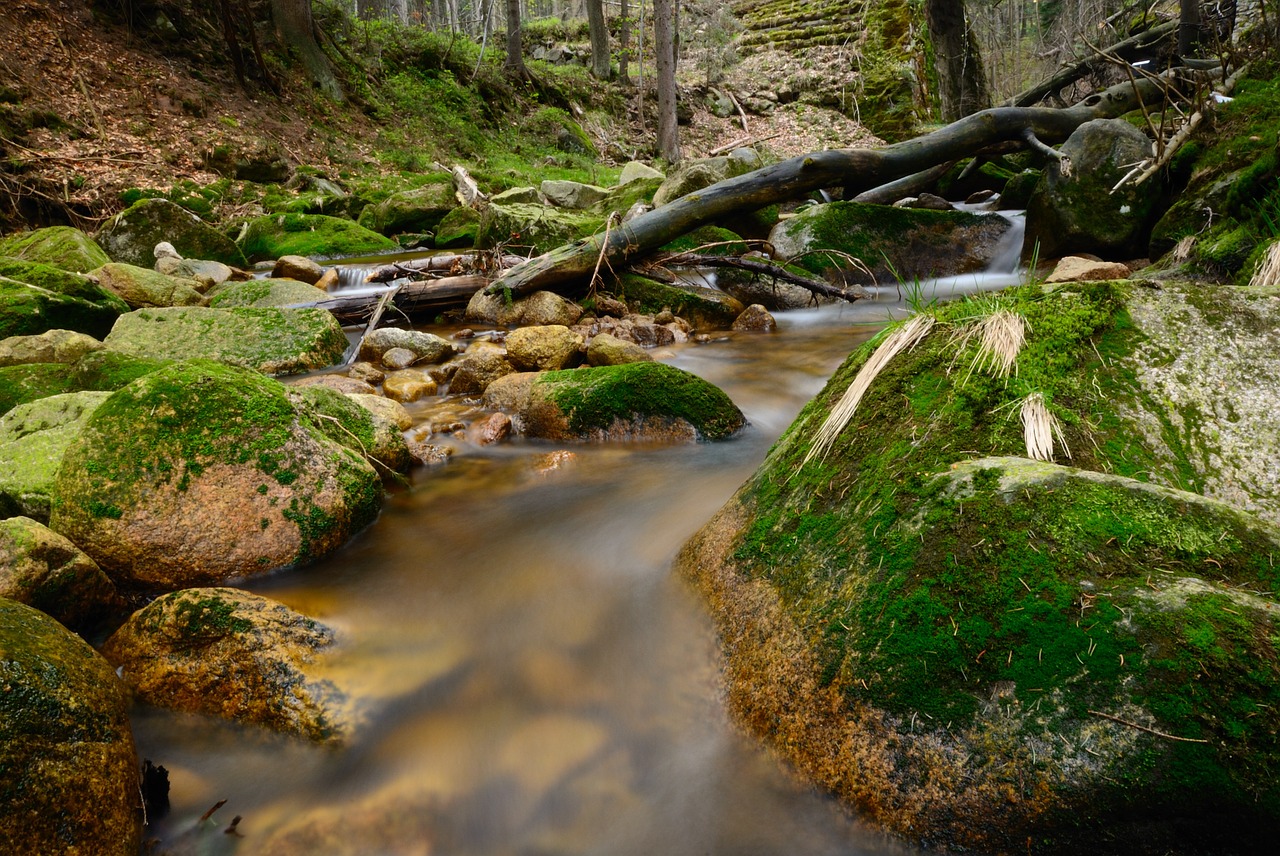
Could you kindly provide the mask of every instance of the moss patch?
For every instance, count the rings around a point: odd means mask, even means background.
[[[238,245],[250,262],[275,259],[285,255],[299,255],[314,258],[329,258],[368,255],[395,251],[399,247],[395,242],[352,221],[323,215],[282,214],[261,217],[248,221]]]

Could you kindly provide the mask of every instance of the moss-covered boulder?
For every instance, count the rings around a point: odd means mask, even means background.
[[[670,285],[638,275],[627,273],[620,277],[615,290],[630,308],[639,313],[653,315],[667,308],[675,315],[685,319],[700,329],[724,329],[729,327],[745,308],[739,300],[717,289],[692,285]]]
[[[74,363],[88,353],[104,348],[102,343],[93,337],[70,330],[50,330],[37,335],[9,337],[0,341],[0,367],[33,363]]]
[[[96,270],[94,274],[104,287],[133,309],[156,307],[189,306],[200,306],[205,302],[195,280],[182,279],[165,275],[151,269],[124,263],[110,263]]]
[[[82,388],[77,378],[74,366],[60,363],[33,363],[0,367],[0,413],[6,413],[19,404],[62,393],[77,391]]]
[[[0,276],[0,339],[13,336],[34,335],[53,329],[70,329],[100,338],[105,336],[121,312],[115,305],[107,305],[60,293]]]
[[[1118,189],[1114,188],[1133,165],[1151,156],[1151,140],[1132,125],[1120,119],[1096,119],[1078,127],[1060,149],[1069,162],[1070,170],[1064,172],[1059,161],[1051,162],[1027,205],[1025,246],[1029,249],[1038,242],[1040,257],[1050,258],[1083,252],[1120,260],[1144,255],[1159,197],[1158,189],[1128,183]]]
[[[361,214],[359,220],[360,225],[375,232],[389,236],[404,233],[420,233],[434,231],[444,217],[459,206],[454,190],[451,177],[447,174],[440,173],[438,182],[393,194],[379,203],[367,206]]]
[[[491,248],[501,245],[529,248],[534,254],[544,253],[556,247],[596,234],[604,229],[604,218],[597,214],[573,211],[535,204],[518,204],[500,205],[491,203],[482,214],[476,242],[477,247]]]
[[[301,281],[285,278],[271,278],[239,283],[230,283],[223,286],[209,299],[209,306],[224,309],[239,307],[282,307],[301,304],[313,304],[327,299],[329,295],[323,290]]]
[[[340,362],[348,343],[340,325],[329,311],[312,308],[235,308],[176,307],[164,309],[146,309],[122,315],[105,341],[108,350],[136,357],[175,360],[197,358],[213,359],[271,374],[295,373],[322,368]]]
[[[69,297],[78,298],[114,311],[117,315],[129,310],[127,305],[114,293],[104,288],[92,277],[58,268],[48,264],[0,257],[0,276],[42,288]]]
[[[446,215],[436,226],[434,242],[437,249],[465,248],[474,247],[478,237],[481,219],[480,213],[469,207],[458,207]]]
[[[791,218],[780,222],[769,235],[779,258],[788,259],[809,272],[838,282],[865,284],[955,275],[984,269],[994,257],[1000,238],[1011,228],[1008,220],[996,214],[911,209],[849,202],[836,202],[806,207]],[[871,274],[841,257],[841,252],[862,262]]]
[[[28,517],[14,516],[0,521],[0,598],[7,598],[40,610],[71,629],[88,627],[122,605],[113,584],[95,563],[67,539]]]
[[[91,238],[79,230],[68,226],[55,226],[0,238],[0,256],[40,263],[71,272],[86,273],[108,263],[111,259],[103,249]]]
[[[360,343],[360,359],[379,363],[387,352],[393,349],[404,349],[411,352],[415,363],[439,363],[456,354],[458,350],[453,343],[435,334],[396,327],[384,327],[371,332]]]
[[[762,164],[758,154],[753,149],[737,149],[726,156],[684,160],[665,178],[652,197],[653,204],[658,207],[723,180],[745,174],[759,168]]]
[[[322,432],[332,440],[359,454],[383,475],[407,471],[412,461],[401,429],[396,423],[338,391],[320,385],[312,385],[298,390],[296,400],[302,408],[308,411],[312,420]]]
[[[134,614],[103,646],[103,655],[119,669],[121,677],[142,702],[169,709],[193,712],[254,724],[317,741],[339,740],[350,725],[343,716],[344,697],[331,682],[308,674],[308,666],[336,640],[332,629],[275,601],[232,588],[191,588],[162,596]]]
[[[84,391],[55,395],[16,406],[0,418],[0,516],[24,516],[48,523],[53,481],[67,446],[76,438],[93,412],[111,393],[104,391]]]
[[[726,439],[746,425],[742,413],[720,389],[690,373],[666,364],[654,362],[635,362],[626,364],[513,375],[494,382],[485,394],[486,405],[514,411],[526,435],[556,440],[616,441],[633,439],[682,442]]]
[[[88,645],[49,616],[22,604],[0,597],[0,771],[0,834],[14,852],[102,854],[106,856],[135,856],[142,840],[136,752],[128,720],[129,695],[109,664]]]
[[[287,255],[298,255],[316,258],[332,258],[369,255],[396,251],[400,247],[394,241],[351,220],[321,215],[281,214],[260,217],[247,221],[237,242],[250,262],[270,260]]]
[[[1046,292],[1036,286],[936,308],[933,328],[874,376],[851,417],[821,430],[875,350],[906,331],[888,332],[855,352],[773,448],[763,466],[682,552],[676,565],[705,592],[724,640],[730,708],[811,777],[889,829],[934,846],[1014,853],[1032,840],[1047,852],[1115,851],[1154,853],[1261,847],[1280,831],[1280,789],[1268,771],[1280,760],[1280,660],[1277,656],[1276,488],[1258,451],[1280,444],[1274,397],[1280,378],[1271,301],[1227,290],[1096,282]],[[995,329],[1009,331],[1016,316],[1027,339],[1005,374],[980,343]],[[1029,460],[1031,453],[1072,466]]]
[[[222,262],[229,265],[242,267],[247,263],[244,256],[234,242],[193,213],[166,199],[160,198],[145,198],[108,220],[97,234],[97,241],[112,260],[150,269],[155,263],[154,247],[161,242],[169,242],[182,257]]]
[[[72,377],[76,390],[114,391],[147,374],[169,364],[172,360],[131,355],[103,349],[91,352],[80,358],[72,367]]]
[[[168,365],[129,384],[102,403],[67,450],[55,481],[50,526],[83,548],[116,582],[149,589],[173,589],[259,574],[321,556],[337,548],[378,514],[382,486],[376,472],[357,454],[327,438],[308,411],[297,409],[284,386],[255,372],[203,360]]]

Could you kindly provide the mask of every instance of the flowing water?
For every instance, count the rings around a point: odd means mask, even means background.
[[[779,314],[778,334],[728,335],[713,343],[666,348],[658,357],[703,376],[726,390],[751,421],[741,436],[723,443],[682,446],[555,446],[531,442],[460,449],[446,467],[415,470],[410,484],[389,497],[379,520],[338,553],[317,564],[247,586],[334,626],[341,638],[317,668],[352,699],[359,725],[341,748],[317,746],[196,716],[137,710],[135,728],[140,754],[170,770],[173,811],[150,830],[173,853],[539,854],[880,854],[913,852],[857,823],[826,797],[794,781],[765,749],[736,731],[721,703],[715,634],[699,598],[669,571],[676,550],[757,467],[771,444],[849,351],[904,308],[892,288],[873,301]],[[942,298],[992,284],[969,276],[936,285]],[[223,798],[227,804],[202,825],[199,816]],[[233,815],[243,816],[235,835],[222,834]]]

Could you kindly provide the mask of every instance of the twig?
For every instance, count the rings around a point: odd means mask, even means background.
[[[215,812],[225,805],[227,801],[225,798],[217,802],[204,813],[199,819],[198,823],[202,823],[210,819]]]
[[[400,290],[402,286],[397,285],[385,292],[381,297],[371,316],[367,325],[351,353],[342,363],[343,369],[357,358],[365,340],[375,328],[388,304]]]
[[[768,136],[758,138],[742,137],[711,150],[708,155],[712,157],[722,154],[727,151],[747,145],[754,145],[774,139],[783,135],[779,132]]]
[[[589,281],[588,290],[591,294],[595,292],[597,282],[600,280],[599,273],[601,264],[605,259],[605,252],[608,245],[610,231],[611,231],[616,212],[611,212],[606,220],[605,227],[605,233],[592,275]]]
[[[743,133],[749,133],[748,122],[745,112],[741,105],[731,91],[726,88],[724,91],[731,102],[736,109],[739,115]]]
[[[1190,118],[1164,146],[1162,154],[1135,179],[1133,183],[1137,187],[1168,164],[1204,118],[1205,112],[1203,107],[1194,112]],[[1248,67],[1247,62],[1234,72],[1215,92],[1222,95],[1226,95],[1231,92],[1239,78],[1244,74]],[[1214,97],[1212,92],[1209,97]]]
[[[1175,741],[1206,744],[1211,741],[1204,739],[1186,738],[1173,735],[1127,720],[1105,713],[1094,710],[1087,710],[1090,714],[1122,724],[1164,738]]]

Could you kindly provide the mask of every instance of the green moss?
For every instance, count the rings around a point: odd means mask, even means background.
[[[739,235],[729,230],[715,226],[703,226],[678,238],[662,247],[660,251],[668,253],[681,253],[695,251],[703,252],[713,255],[742,255],[748,248]]]
[[[74,364],[74,377],[78,389],[108,391],[114,391],[147,374],[169,364],[170,360],[152,359],[133,356],[109,350],[101,350],[88,353]]]
[[[69,271],[84,273],[95,269],[110,261],[106,253],[88,236],[73,227],[57,226],[13,235],[0,239],[0,255],[49,265]]]
[[[216,594],[198,590],[178,592],[160,599],[151,609],[156,610],[158,617],[167,611],[172,611],[172,619],[166,623],[191,640],[207,641],[220,638],[230,634],[243,634],[252,630],[252,621],[236,615],[236,604],[221,598]]]
[[[62,294],[0,276],[0,338],[24,335],[36,335],[52,329],[67,329],[85,333],[99,339],[106,337],[120,312],[113,306],[94,303],[82,298]]]
[[[743,424],[742,414],[721,390],[696,376],[670,365],[654,362],[642,362],[623,365],[540,373],[534,386],[554,403],[567,418],[571,432],[584,435],[594,429],[607,430],[618,421],[625,421],[636,415],[677,418],[689,422],[703,438],[711,440],[722,439],[737,431]]]
[[[17,405],[57,394],[76,391],[80,389],[71,366],[63,364],[24,364],[0,368],[0,414],[6,413]]]
[[[274,259],[286,255],[298,255],[315,258],[369,255],[397,250],[397,243],[349,220],[320,215],[282,214],[257,218],[248,222],[244,236],[238,244],[250,262]]]
[[[70,297],[78,298],[113,310],[118,314],[129,311],[129,307],[119,297],[103,288],[88,277],[36,262],[28,262],[17,259],[0,258],[0,277],[4,277],[41,288]]]
[[[741,303],[716,289],[691,286],[677,287],[631,273],[623,273],[615,287],[619,297],[627,303],[629,307],[643,314],[655,314],[667,308],[676,315],[689,321],[697,328],[723,329],[731,325],[743,308]]]

